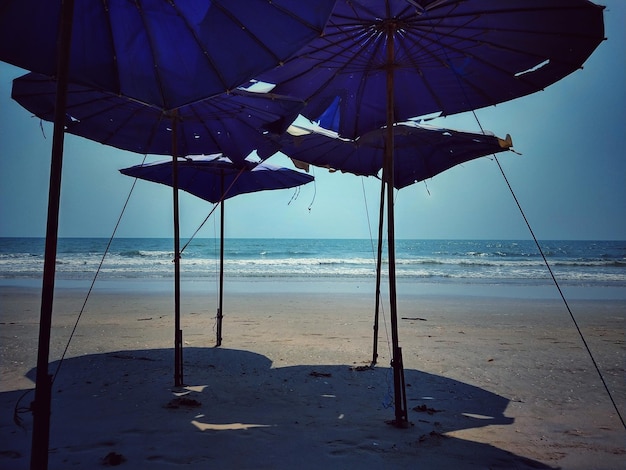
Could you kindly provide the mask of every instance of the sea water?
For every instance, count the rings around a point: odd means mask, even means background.
[[[626,241],[541,241],[538,246],[533,240],[396,240],[395,272],[398,282],[406,290],[419,290],[426,286],[432,291],[435,286],[451,285],[469,292],[491,286],[526,287],[552,286],[555,281],[566,288],[595,292],[594,297],[626,298]],[[317,283],[321,289],[340,283],[372,284],[376,278],[377,241],[364,239],[225,239],[224,244],[224,276],[228,281],[251,286],[257,281],[267,286],[275,282],[296,282]],[[132,281],[170,281],[174,275],[174,245],[170,238],[123,238],[110,240],[102,238],[61,238],[57,244],[56,279],[63,285],[82,284],[95,279],[123,284]],[[45,239],[41,238],[0,238],[0,285],[37,285],[42,277]],[[183,283],[217,279],[219,274],[220,240],[204,239],[182,240],[181,275]],[[383,247],[382,276],[384,281],[388,276],[388,259],[386,242]]]

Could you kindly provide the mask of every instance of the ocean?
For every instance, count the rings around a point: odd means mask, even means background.
[[[552,278],[533,240],[396,240],[396,274],[399,284],[407,291],[436,291],[435,286],[453,286],[465,291],[495,287],[554,287]],[[323,288],[341,283],[374,285],[376,241],[364,239],[226,239],[224,251],[224,275],[227,282],[250,286],[256,281],[266,286],[274,282],[290,281],[310,284],[317,283]],[[592,297],[626,298],[626,241],[542,241],[540,245],[559,284],[570,291],[593,292]],[[113,240],[96,279],[110,285],[125,285],[133,281],[168,281],[173,279],[173,240],[165,238],[122,238]],[[85,285],[94,279],[109,240],[102,238],[60,238],[58,243],[56,272],[57,286]],[[23,285],[38,286],[41,281],[45,240],[41,238],[0,238],[0,285]],[[219,239],[193,239],[183,251],[181,261],[181,277],[184,286],[204,281],[212,282],[219,277]],[[385,245],[383,278],[387,277],[386,249]],[[181,248],[187,241],[181,239]]]

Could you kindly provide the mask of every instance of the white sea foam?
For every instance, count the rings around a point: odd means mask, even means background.
[[[396,243],[396,276],[402,280],[421,279],[445,282],[534,284],[550,281],[550,272],[531,241],[445,241],[403,240]],[[239,240],[226,240],[224,260],[224,274],[231,279],[316,278],[344,280],[363,278],[374,279],[377,271],[373,243],[369,240]],[[106,239],[60,239],[55,273],[59,279],[92,279],[99,268],[99,277],[106,279],[167,279],[174,276],[172,240],[150,239],[114,239],[109,254],[102,260]],[[546,242],[545,251],[550,266],[558,280],[581,285],[606,285],[626,287],[626,242]],[[43,239],[0,239],[0,279],[38,279],[43,271]],[[194,241],[181,256],[181,274],[184,279],[217,277],[219,270],[219,243],[211,239]],[[387,276],[388,265],[385,252],[382,275]]]

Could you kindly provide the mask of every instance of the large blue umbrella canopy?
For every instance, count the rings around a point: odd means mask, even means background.
[[[216,334],[217,338],[216,345],[220,347],[222,340],[223,296],[224,220],[224,200],[242,194],[268,190],[292,188],[312,182],[313,176],[287,168],[275,166],[265,162],[257,163],[249,161],[234,164],[228,157],[212,155],[213,156],[191,156],[180,159],[177,163],[178,187],[189,193],[212,203],[220,203],[221,209],[220,252],[220,276]],[[163,161],[130,167],[120,170],[122,174],[170,186],[174,185],[174,165],[172,161]]]
[[[301,100],[268,93],[256,93],[238,89],[168,111],[152,105],[145,104],[127,97],[77,84],[70,83],[67,90],[66,109],[64,123],[66,132],[121,149],[144,154],[172,155],[175,150],[178,155],[224,153],[234,160],[243,160],[254,149],[267,156],[275,152],[276,148],[266,136],[267,133],[281,134],[298,115],[305,103]],[[51,121],[54,117],[56,90],[56,80],[40,74],[28,73],[13,81],[12,98],[40,118]],[[176,125],[176,141],[172,142]]]
[[[512,145],[511,138],[501,139],[488,132],[479,133],[467,132],[407,122],[393,125],[395,148],[394,163],[394,188],[400,189],[412,184],[432,177],[452,167],[476,158],[509,150]],[[370,132],[354,140],[341,138],[323,132],[313,132],[295,135],[286,134],[280,138],[281,150],[292,159],[317,166],[364,176],[376,176],[382,171],[385,146],[386,128],[381,128]]]
[[[392,70],[394,103],[391,121],[398,122],[433,113],[448,115],[505,102],[543,89],[578,69],[604,39],[603,7],[586,0],[338,0],[322,36],[313,40],[283,65],[261,76],[263,80],[277,84],[275,92],[304,98],[308,104],[303,114],[311,120],[324,119],[323,126],[338,131],[341,136],[353,139],[387,124],[387,72]]]
[[[407,409],[401,353],[398,340],[395,265],[395,217],[392,203],[394,186],[394,123],[434,113],[447,115],[494,105],[539,91],[578,69],[604,38],[603,7],[586,0],[393,0],[338,0],[322,36],[310,42],[283,66],[260,76],[261,80],[276,84],[275,92],[304,98],[308,103],[302,114],[346,138],[354,139],[386,125],[383,183],[387,190],[388,212],[389,292],[392,341],[392,364],[394,371],[394,425],[408,427]]]
[[[296,2],[288,0],[108,0],[81,0],[74,2],[68,77],[69,81],[126,96],[168,110],[231,90],[286,59],[309,41],[320,35],[335,0],[317,0],[313,2]],[[0,60],[30,71],[57,77],[57,48],[58,30],[62,20],[62,0],[3,0],[0,6]]]

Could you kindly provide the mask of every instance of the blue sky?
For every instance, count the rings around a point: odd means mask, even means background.
[[[626,239],[626,10],[624,0],[605,0],[605,33],[607,38],[584,64],[584,68],[539,93],[475,112],[483,128],[503,137],[511,133],[515,149],[523,155],[504,153],[498,157],[538,239]],[[315,169],[316,182],[303,187],[294,199],[295,190],[270,191],[240,196],[226,202],[226,237],[313,238],[368,238],[376,233],[379,190],[378,180]],[[530,235],[495,161],[484,157],[452,169],[427,181],[396,192],[396,238],[447,238],[528,239]],[[52,129],[51,123],[42,123],[10,98],[11,81],[26,72],[0,62],[0,236],[45,236]],[[140,163],[144,156],[112,148],[67,134],[65,145],[59,236],[110,237],[134,180],[116,170]],[[171,189],[139,180],[121,222],[117,237],[172,237]],[[181,192],[181,238],[185,241],[198,227],[213,205]],[[479,126],[471,112],[430,122],[441,126],[478,132]],[[212,237],[218,233],[219,218],[213,216],[197,236]],[[289,165],[288,159],[273,156],[269,163]]]

